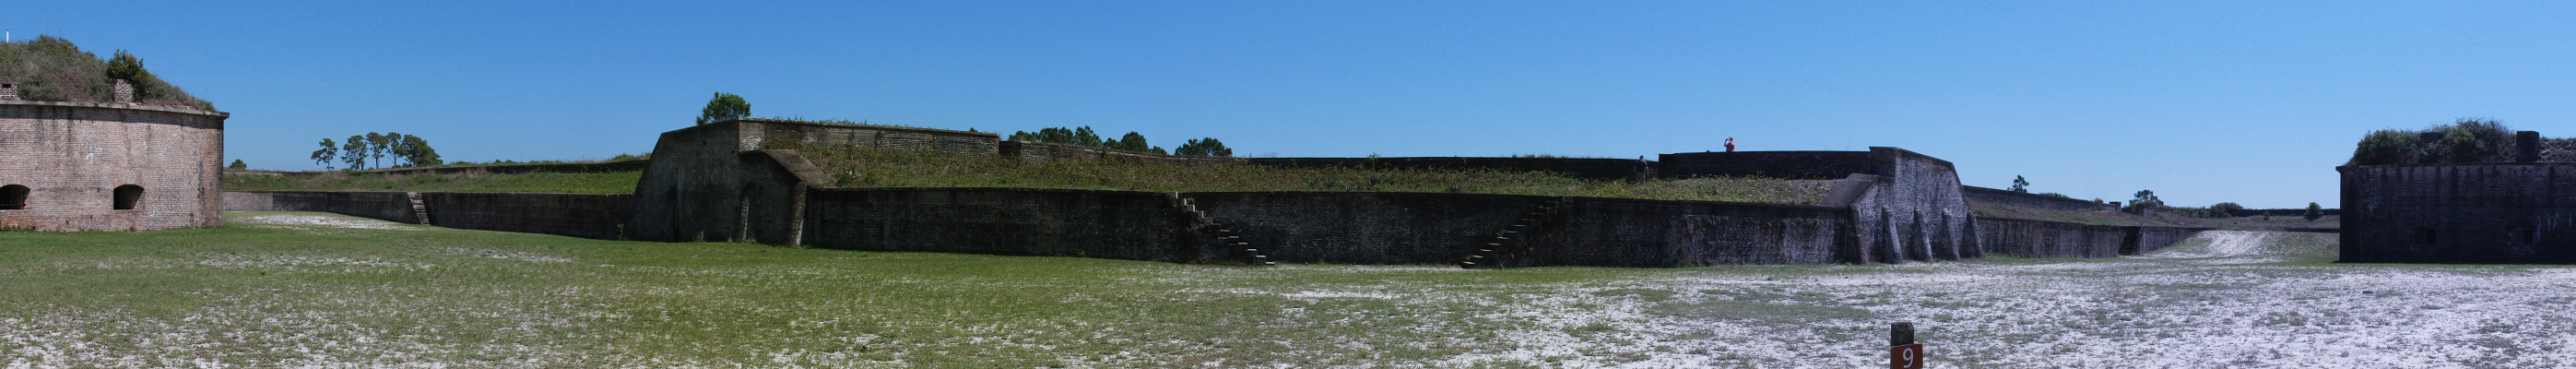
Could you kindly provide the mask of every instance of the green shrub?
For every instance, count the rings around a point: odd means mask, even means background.
[[[2416,150],[2418,138],[2416,132],[2383,129],[2371,132],[2360,141],[2348,165],[2381,165],[2411,162],[2419,155]]]
[[[216,110],[212,104],[192,96],[177,87],[163,81],[143,67],[141,58],[120,50],[112,60],[102,60],[94,54],[81,50],[70,41],[48,35],[22,42],[0,42],[0,81],[10,81],[20,84],[20,98],[30,100],[102,103],[113,102],[113,79],[125,79],[133,83],[138,103],[163,106],[181,106],[210,111]]]
[[[702,111],[702,115],[696,119],[696,124],[700,125],[747,117],[750,116],[750,106],[745,99],[737,95],[719,92],[715,92],[713,97]]]
[[[2213,218],[2223,218],[2229,216],[2231,211],[2245,210],[2245,207],[2231,202],[2221,202],[2208,207],[2209,210],[2217,212]]]
[[[2461,119],[2451,125],[2434,127],[2426,131],[2442,133],[2442,137],[2427,145],[2425,162],[2471,163],[2490,161],[2498,161],[2510,157],[2512,149],[2512,132],[2499,122],[2483,119]]]

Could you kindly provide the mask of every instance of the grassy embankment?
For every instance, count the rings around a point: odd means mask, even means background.
[[[229,175],[224,177],[224,190],[330,191],[486,192],[534,192],[603,194],[633,192],[640,177],[640,171],[594,173],[552,173],[544,172],[509,174],[398,174],[327,172],[307,175]]]
[[[1796,181],[1761,178],[1706,178],[1679,180],[1652,180],[1638,183],[1614,180],[1585,180],[1551,173],[1484,170],[1383,170],[1340,168],[1286,168],[1244,164],[1178,165],[1151,164],[1114,160],[1063,161],[1029,164],[1000,157],[973,158],[921,152],[821,148],[805,148],[800,153],[831,173],[842,187],[1016,187],[1189,192],[1241,191],[1349,191],[1436,192],[1601,197],[1804,204],[1814,204],[1831,189],[1832,181]]]

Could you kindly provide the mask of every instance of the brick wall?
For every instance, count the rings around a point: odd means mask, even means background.
[[[1986,253],[2031,258],[2093,258],[2116,257],[2125,232],[2125,227],[2005,218],[1976,218],[1980,245]]]
[[[2194,234],[2214,228],[2091,225],[2062,222],[1989,217],[1976,219],[1979,242],[1986,253],[2036,258],[2094,258],[2119,256],[2122,244],[2127,242],[2126,238],[2132,231],[2139,235],[2135,252],[2141,254],[2157,251],[2187,239]]]
[[[1893,263],[1903,260],[1951,260],[1980,257],[1972,211],[1968,206],[1951,163],[1898,148],[1874,147],[1867,153],[1874,166],[1866,173],[1884,177],[1859,200],[1850,205],[1859,243],[1863,249],[1858,262]]]
[[[0,210],[0,226],[49,230],[148,230],[221,226],[220,166],[222,162],[223,124],[230,114],[155,106],[14,100],[0,100],[0,186],[21,185],[30,189],[25,210]],[[126,185],[139,186],[144,189],[135,210],[113,210],[114,188]]]
[[[1674,266],[1728,264],[1830,263],[1835,246],[1849,241],[1845,210],[1818,206],[1472,194],[1358,192],[1206,192],[1180,194],[1217,223],[1213,228],[1233,230],[1242,243],[1279,262],[1390,264],[1453,264],[1540,205],[1565,204],[1562,220],[1533,232],[1526,249],[1513,253],[1518,265]],[[1159,261],[1240,261],[1237,247],[1201,242],[1167,193],[1116,191],[993,188],[868,188],[864,189],[817,189],[810,193],[808,245],[844,249],[1078,256]]]
[[[634,202],[630,194],[491,193],[469,192],[423,192],[417,194],[433,225],[452,228],[552,234],[597,239],[621,239],[622,225],[632,219]],[[226,191],[223,195],[225,211],[304,211],[327,212],[404,223],[419,224],[410,192],[304,191]]]
[[[1973,203],[2002,205],[2029,208],[2075,211],[2099,211],[2102,206],[2092,201],[2058,197],[1971,186],[1962,186],[1962,190],[1968,201]]]
[[[1686,201],[1668,201],[1579,197],[1566,199],[1564,218],[1535,228],[1529,252],[1522,265],[1565,265],[1663,267],[1739,264],[1819,264],[1848,261],[1836,258],[1839,250],[1856,247],[1847,209],[1817,206]]]
[[[1015,158],[1025,163],[1040,163],[1059,160],[1097,160],[1106,159],[1135,161],[1170,164],[1200,164],[1234,162],[1241,159],[1222,157],[1168,155],[1067,144],[1013,141],[1000,141],[997,146],[999,155]]]
[[[406,192],[320,191],[224,191],[222,197],[225,211],[306,211],[335,213],[402,223],[418,224]]]
[[[499,193],[479,192],[428,192],[420,194],[434,225],[451,228],[551,234],[596,239],[624,239],[624,224],[632,220],[634,203],[632,194]]]
[[[959,252],[1020,255],[1051,255],[1163,261],[1192,261],[1198,258],[1198,246],[1179,241],[1184,222],[1162,192],[994,188],[851,188],[847,189],[816,189],[808,193],[806,243],[818,247],[862,250]]]
[[[997,154],[999,136],[993,133],[968,132],[921,128],[883,126],[827,124],[765,119],[740,119],[710,124],[704,126],[738,126],[746,145],[737,150],[790,149],[803,146],[826,147],[851,147],[884,150],[929,151],[968,156],[989,156]]]
[[[2392,263],[2576,263],[2576,212],[2576,198],[2569,197],[2565,183],[2576,183],[2576,163],[2550,162],[2355,166],[2338,167],[2342,179],[2341,220],[2341,261]]]

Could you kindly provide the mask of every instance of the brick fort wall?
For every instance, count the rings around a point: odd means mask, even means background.
[[[22,208],[0,210],[0,227],[61,231],[96,230],[105,231],[150,230],[220,226],[223,202],[219,169],[222,162],[223,125],[229,113],[143,105],[0,100],[0,186],[25,186],[28,191]],[[115,188],[130,185],[143,189],[134,210],[114,210]]]

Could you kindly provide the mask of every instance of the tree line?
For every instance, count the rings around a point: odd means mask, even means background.
[[[378,133],[371,132],[361,135],[354,135],[339,143],[327,138],[319,142],[320,149],[311,153],[311,159],[329,169],[336,169],[333,163],[345,164],[347,170],[361,170],[375,168],[419,167],[439,165],[444,163],[426,140],[419,137],[397,133]],[[390,162],[386,160],[389,155],[394,160]]]

